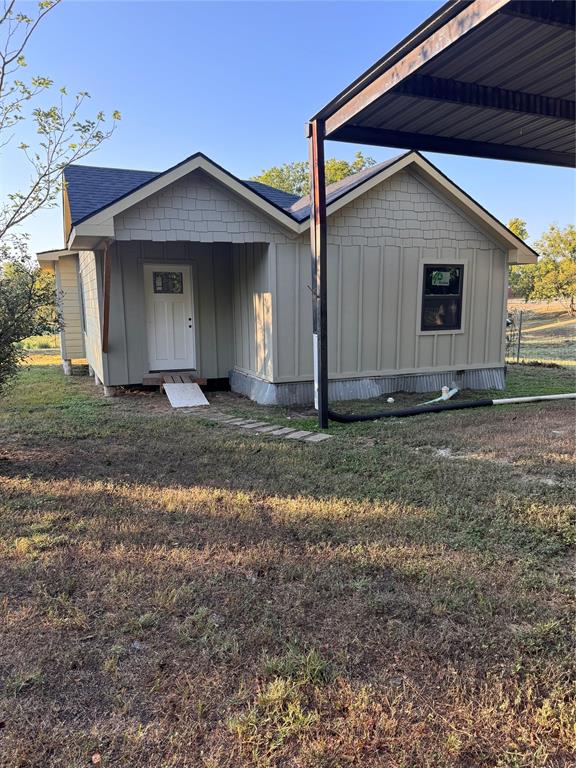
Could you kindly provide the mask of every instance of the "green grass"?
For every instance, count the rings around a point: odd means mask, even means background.
[[[28,337],[16,345],[21,349],[26,350],[38,350],[59,349],[60,344],[59,335],[55,334],[50,334],[46,335]]]
[[[88,377],[64,377],[56,365],[25,369],[0,406],[0,660],[3,684],[0,690],[0,764],[6,768],[82,766],[98,753],[102,765],[288,768],[392,767],[417,768],[562,768],[573,764],[575,752],[572,561],[575,537],[573,403],[553,402],[334,426],[332,440],[316,445],[267,438],[171,410],[160,393],[132,393],[106,400]],[[573,390],[573,377],[567,369],[539,366],[510,366],[506,395],[549,393]],[[307,409],[266,409],[229,394],[208,395],[220,410],[285,424],[315,425]],[[380,409],[383,402],[338,403],[338,408]],[[421,402],[427,396],[399,395],[396,404]]]

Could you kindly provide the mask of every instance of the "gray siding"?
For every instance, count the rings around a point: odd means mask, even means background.
[[[63,326],[60,334],[61,342],[61,354],[63,359],[81,359],[85,358],[84,333],[81,314],[81,301],[78,268],[78,256],[63,256],[56,263],[55,267],[60,309],[62,314]]]
[[[195,171],[172,185],[134,206],[114,219],[115,236],[117,240],[150,240],[155,242],[176,241],[248,243],[286,241],[297,236],[281,227],[270,218],[207,176],[201,171]]]
[[[98,287],[94,257],[81,259],[90,289],[88,359],[107,384],[139,383],[148,370],[143,273],[143,262],[188,261],[192,266],[196,330],[197,374],[208,378],[227,377],[231,368],[275,382],[308,381],[312,378],[310,267],[309,234],[295,236],[198,171],[115,218],[116,244],[112,251],[112,293],[109,352],[102,361],[99,318],[96,323]],[[492,240],[415,173],[403,170],[330,216],[328,224],[329,362],[331,377],[340,379],[503,366],[507,256]],[[420,333],[422,264],[461,261],[465,266],[463,325],[462,332]]]
[[[227,377],[234,363],[232,319],[232,281],[231,246],[226,244],[206,244],[133,242],[116,244],[112,251],[110,330],[108,360],[109,384],[141,383],[143,376],[149,372],[145,309],[143,263],[184,262],[191,264],[196,338],[196,372],[199,377],[214,378]]]
[[[105,364],[102,349],[100,303],[99,299],[101,286],[101,259],[99,254],[91,251],[79,251],[79,274],[83,289],[86,325],[85,332],[85,351],[88,362],[98,376],[101,381],[105,381]]]
[[[269,380],[273,377],[272,296],[270,289],[270,262],[268,258],[268,247],[264,244],[234,246],[233,266],[234,306],[234,343],[235,351],[234,364],[239,370],[252,373]]]
[[[503,365],[507,255],[465,218],[414,175],[402,171],[332,215],[328,223],[328,332],[330,376],[341,378],[415,372]],[[310,254],[308,236],[301,236],[297,242],[278,245],[272,253],[276,260],[273,291],[277,305],[276,309],[278,338],[274,381],[305,381],[312,376],[310,273]],[[463,327],[461,332],[420,333],[421,281],[424,263],[449,263],[455,261],[464,263]]]

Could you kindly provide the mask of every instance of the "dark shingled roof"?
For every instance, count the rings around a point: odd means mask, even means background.
[[[74,224],[118,199],[159,175],[155,172],[76,165],[71,165],[64,169],[64,176],[67,188],[72,224]]]
[[[266,184],[256,181],[248,180],[243,182],[256,192],[270,201],[279,207],[287,210],[299,200],[299,196],[278,189]]]
[[[157,172],[75,165],[70,165],[64,171],[71,216],[72,226],[162,174]],[[288,193],[257,181],[248,180],[241,182],[300,223],[310,216],[310,206],[308,196],[300,198],[296,195]],[[327,187],[327,203],[331,203],[398,160],[398,156],[392,159],[363,170]]]

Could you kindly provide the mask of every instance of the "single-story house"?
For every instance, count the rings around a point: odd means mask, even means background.
[[[75,359],[84,358],[109,395],[116,386],[142,384],[152,372],[185,371],[200,379],[215,380],[262,403],[304,403],[313,401],[312,306],[310,287],[309,201],[255,181],[242,181],[199,152],[162,173],[72,165],[65,170],[64,229],[66,248],[37,255],[42,263],[53,262],[63,310],[62,355],[67,370]],[[504,387],[507,265],[536,262],[537,254],[416,151],[410,152],[362,171],[328,187],[328,301],[330,398],[335,399],[370,397],[394,391],[433,391],[453,382],[473,388]]]

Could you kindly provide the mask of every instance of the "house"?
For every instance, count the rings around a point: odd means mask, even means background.
[[[54,263],[63,311],[62,352],[66,371],[74,360],[87,357],[91,370],[110,395],[117,386],[142,384],[151,372],[190,371],[196,377],[227,386],[263,404],[313,402],[312,314],[310,288],[309,201],[254,181],[241,181],[200,152],[162,173],[72,165],[65,170],[64,209],[65,249],[38,254],[42,263]],[[535,253],[420,154],[411,151],[328,186],[328,299],[330,399],[371,397],[394,391],[434,391],[456,380],[461,387],[503,388],[505,370],[505,329],[508,264],[535,263]]]

